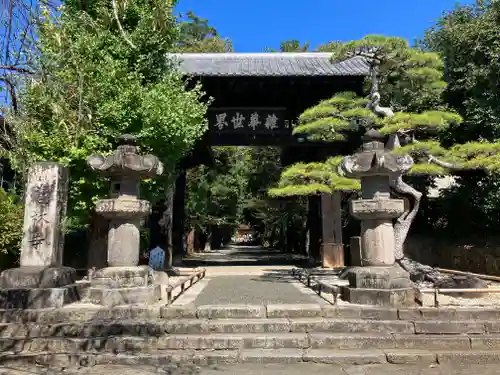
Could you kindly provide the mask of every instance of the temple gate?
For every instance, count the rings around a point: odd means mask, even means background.
[[[340,153],[345,145],[328,143],[310,142],[292,134],[292,125],[304,110],[342,91],[352,91],[362,95],[363,80],[369,73],[369,67],[363,58],[356,57],[337,63],[331,63],[331,53],[188,53],[171,55],[180,62],[180,71],[195,82],[200,82],[204,90],[213,100],[208,112],[209,130],[182,165],[183,170],[176,181],[173,202],[173,227],[172,232],[174,259],[183,248],[185,189],[185,170],[211,159],[211,146],[229,145],[268,146],[281,146],[283,163],[290,164],[300,161],[307,162],[323,160],[327,157]],[[332,195],[310,196],[308,220],[310,256],[317,258],[321,255],[323,265],[331,267],[344,265],[342,230],[340,219],[340,192]]]

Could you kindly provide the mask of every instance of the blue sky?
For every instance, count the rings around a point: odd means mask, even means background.
[[[184,12],[191,9],[200,17],[208,19],[211,25],[215,27],[221,36],[231,38],[236,52],[261,52],[266,47],[279,47],[281,40],[296,39],[302,41],[310,41],[312,47],[330,40],[349,40],[358,39],[368,34],[380,34],[407,38],[410,42],[423,35],[423,31],[428,27],[446,10],[450,10],[458,3],[465,4],[475,2],[471,0],[458,1],[454,0],[377,0],[256,0],[250,1],[234,0],[180,0],[176,11]]]

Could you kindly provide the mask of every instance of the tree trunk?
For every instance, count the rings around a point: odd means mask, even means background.
[[[400,261],[404,256],[404,244],[408,235],[411,226],[418,212],[422,195],[421,193],[403,181],[402,177],[399,177],[393,185],[393,193],[397,196],[399,196],[407,201],[409,206],[401,216],[396,221],[394,226],[395,242],[395,258]]]

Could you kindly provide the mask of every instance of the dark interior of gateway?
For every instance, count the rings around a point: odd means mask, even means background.
[[[208,98],[213,98],[209,111],[216,111],[221,108],[253,109],[278,108],[284,110],[284,114],[288,123],[293,123],[305,109],[309,108],[341,91],[353,91],[361,95],[364,76],[233,76],[229,77],[211,76],[203,77],[192,77],[192,82],[200,82]],[[219,130],[214,125],[213,121],[209,121],[209,130],[205,136],[197,145],[185,162],[185,167],[189,167],[203,163],[207,163],[210,159],[210,147],[223,145],[246,146],[281,146],[283,151],[283,159],[287,164],[299,161],[312,161],[323,157],[324,152],[331,152],[331,144],[325,151],[325,145],[306,142],[297,136],[293,136],[291,127],[256,132],[249,128],[237,131],[230,129]]]
[[[281,161],[285,166],[298,162],[310,162],[322,160],[346,151],[343,147],[350,148],[350,145],[343,143],[336,144],[307,141],[292,133],[292,127],[282,127],[273,130],[265,129],[255,131],[247,127],[243,129],[235,129],[230,126],[222,130],[216,127],[211,112],[234,110],[253,110],[260,111],[272,108],[282,109],[287,122],[296,122],[301,113],[323,100],[330,98],[336,93],[344,91],[353,91],[361,96],[364,79],[364,75],[342,75],[319,76],[214,76],[192,77],[192,83],[200,82],[207,96],[213,99],[208,113],[209,130],[185,160],[182,166],[185,170],[200,164],[210,165],[212,160],[211,147],[228,145],[237,146],[276,146],[281,148]],[[320,253],[321,241],[333,241],[333,239],[323,238],[322,231],[322,223],[331,213],[330,203],[322,201],[319,196],[310,196],[308,202],[309,211],[307,220],[310,224],[310,240],[309,251],[312,255]],[[182,172],[176,183],[173,207],[173,227],[172,236],[174,252],[183,248],[181,235],[184,221],[185,191],[186,175]]]

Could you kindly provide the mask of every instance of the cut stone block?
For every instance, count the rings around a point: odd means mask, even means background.
[[[203,319],[221,319],[244,318],[266,318],[266,311],[264,306],[256,305],[228,305],[224,306],[208,305],[199,306],[197,310],[197,314],[198,318]]]
[[[22,289],[18,288],[6,289],[0,289],[0,308],[5,309],[33,309],[60,308],[66,304],[78,301],[80,298],[80,291],[78,285],[69,285],[64,287],[54,288],[26,288]]]
[[[290,318],[313,317],[318,317],[322,316],[322,310],[321,305],[313,304],[268,304],[267,307],[267,318]]]
[[[389,266],[387,267],[353,267],[348,271],[347,278],[349,281],[349,286],[353,288],[363,288],[386,289],[398,289],[411,287],[413,284],[410,279],[409,273],[398,266]]]
[[[75,269],[69,267],[57,266],[50,267],[42,266],[26,266],[24,267],[8,269],[2,272],[0,276],[0,288],[56,288],[75,283],[77,278],[76,271]]]
[[[437,355],[429,351],[423,350],[414,350],[410,351],[400,350],[390,350],[386,352],[387,362],[394,364],[432,364],[437,362]]]
[[[485,322],[479,321],[415,321],[415,332],[418,334],[482,334],[486,332]]]
[[[343,287],[342,292],[342,299],[354,304],[361,304],[392,307],[412,307],[416,306],[415,298],[416,294],[416,289],[412,288],[390,289],[357,288]]]
[[[350,365],[362,365],[386,363],[386,356],[384,352],[376,349],[366,350],[340,350],[334,351],[327,349],[310,349],[305,352],[303,359],[305,362],[309,362],[329,364]]]
[[[153,286],[139,287],[121,288],[111,289],[90,287],[88,300],[92,303],[98,304],[110,307],[119,305],[132,304],[150,304],[157,303],[161,298],[161,285],[151,285]]]
[[[352,305],[338,305],[334,306],[322,306],[323,316],[328,318],[349,319],[378,320],[398,320],[398,309],[374,306]],[[405,319],[409,321],[413,319]]]
[[[271,363],[286,363],[284,364],[302,362],[303,356],[303,350],[299,349],[245,349],[241,351],[240,359],[242,363],[258,363],[262,364]]]
[[[151,284],[153,271],[149,266],[132,266],[130,267],[109,267],[98,270],[93,274],[91,282],[93,286],[102,286],[110,288],[143,287]]]

